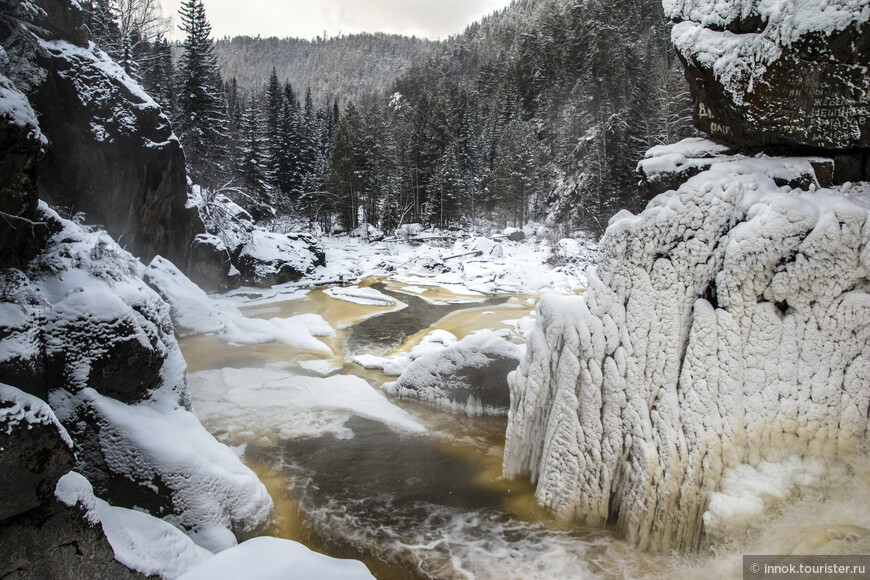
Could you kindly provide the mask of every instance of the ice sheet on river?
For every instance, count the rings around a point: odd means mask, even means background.
[[[343,425],[350,416],[355,415],[381,422],[396,430],[410,432],[424,432],[424,427],[407,412],[391,403],[383,394],[358,377],[339,375],[323,378],[295,375],[284,372],[254,368],[240,369],[225,368],[191,374],[190,379],[194,396],[194,408],[198,417],[213,430],[217,429],[243,438],[247,435],[253,436],[253,426],[257,426],[259,436],[263,430],[262,426],[271,426],[274,434],[281,438],[314,437],[328,432],[347,437],[352,435]]]

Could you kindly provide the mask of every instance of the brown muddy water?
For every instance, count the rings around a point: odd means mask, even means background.
[[[202,422],[219,440],[244,452],[244,461],[259,475],[275,501],[273,520],[265,534],[295,540],[335,557],[362,559],[380,580],[426,578],[461,579],[539,579],[692,577],[741,578],[742,553],[790,553],[812,544],[818,554],[835,548],[855,554],[870,549],[870,532],[857,524],[870,521],[870,469],[855,476],[845,488],[825,489],[782,506],[746,535],[694,556],[645,554],[627,545],[616,531],[585,528],[558,521],[537,506],[530,482],[505,480],[501,475],[506,417],[468,417],[403,400],[389,400],[426,428],[424,432],[409,432],[352,412],[338,416],[341,428],[313,428],[336,421],[332,411],[307,408],[298,415],[260,400],[251,412],[233,409],[232,393],[215,398],[213,382],[218,372],[233,378],[220,385],[228,391],[263,372],[276,381],[310,380],[312,375],[326,375],[317,386],[355,376],[377,389],[394,378],[349,362],[352,355],[365,353],[382,356],[409,350],[434,329],[445,329],[460,338],[478,329],[514,329],[516,320],[531,315],[537,296],[508,296],[495,299],[458,295],[433,287],[421,297],[401,290],[401,284],[370,279],[377,288],[405,303],[405,308],[365,306],[330,298],[320,288],[299,299],[245,308],[246,315],[268,318],[318,313],[337,330],[335,337],[322,339],[334,352],[330,358],[304,352],[280,343],[232,348],[215,337],[193,337],[180,342],[190,371],[194,408],[208,409]],[[841,527],[860,539],[843,548]],[[301,367],[314,361],[324,363],[318,373]],[[280,391],[270,388],[263,396],[273,396]]]

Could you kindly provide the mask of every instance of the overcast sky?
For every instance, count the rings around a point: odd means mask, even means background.
[[[496,10],[509,4],[510,0],[204,0],[204,6],[215,38],[240,35],[312,38],[326,34],[331,36],[361,32],[385,32],[436,39],[462,32],[467,25]],[[161,0],[164,13],[173,17],[173,38],[183,39],[183,33],[177,30],[180,20],[177,13],[182,0]]]

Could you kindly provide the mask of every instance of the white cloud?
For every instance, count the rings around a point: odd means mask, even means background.
[[[432,38],[442,38],[462,31],[467,25],[508,4],[510,0],[365,0],[323,0],[319,1],[293,0],[205,0],[205,10],[216,37],[241,35],[312,38],[325,33],[330,36],[363,32],[385,32]],[[182,0],[163,0],[164,12],[172,16],[176,28],[180,20],[176,13]],[[180,38],[184,35],[175,29],[172,38]]]

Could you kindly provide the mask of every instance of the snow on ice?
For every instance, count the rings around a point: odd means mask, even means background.
[[[194,395],[194,405],[198,416],[204,424],[219,423],[229,434],[244,436],[251,424],[272,426],[280,438],[315,437],[327,432],[349,437],[349,433],[343,426],[347,419],[354,415],[381,422],[394,429],[409,432],[422,432],[425,428],[407,412],[391,403],[385,396],[362,379],[354,376],[336,375],[325,378],[302,376],[274,370],[250,368],[244,369],[223,368],[219,370],[202,371],[190,374]]]
[[[315,337],[332,337],[336,332],[318,315],[308,314],[287,318],[274,318],[267,320],[246,317],[230,302],[214,300],[189,279],[173,264],[158,255],[144,271],[144,279],[156,289],[171,306],[171,313],[179,336],[215,334],[232,345],[249,345],[277,341],[308,351],[325,355],[332,355],[331,349]]]
[[[780,463],[790,458],[840,460],[857,450],[867,439],[870,372],[870,222],[867,207],[831,189],[808,192],[777,186],[769,174],[787,174],[800,168],[790,161],[756,159],[717,163],[679,188],[655,198],[640,216],[622,215],[613,220],[600,246],[599,265],[589,271],[589,289],[584,297],[545,296],[537,308],[537,326],[527,339],[527,354],[512,381],[504,470],[507,476],[529,475],[537,484],[537,500],[556,513],[601,525],[613,514],[630,541],[650,550],[697,549],[705,531],[727,527],[714,492],[719,492],[727,473],[746,465],[758,470],[763,462]]]
[[[396,304],[396,300],[380,292],[373,288],[356,286],[344,287],[338,286],[327,289],[324,293],[333,298],[350,302],[362,305],[377,306],[392,306]]]
[[[328,580],[370,580],[374,578],[363,563],[355,560],[340,560],[313,552],[297,542],[269,537],[261,537],[249,540],[233,548],[220,553],[204,564],[181,576],[178,580],[237,580],[241,578],[255,578],[259,580],[285,580],[289,578]]]

